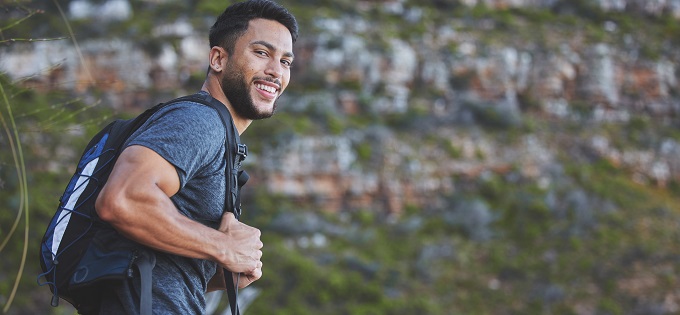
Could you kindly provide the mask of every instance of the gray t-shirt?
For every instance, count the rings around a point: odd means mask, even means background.
[[[226,162],[224,157],[226,131],[217,110],[202,104],[189,102],[182,102],[167,106],[156,113],[138,130],[131,136],[127,146],[140,145],[149,148],[174,165],[180,180],[180,191],[170,198],[181,213],[194,220],[213,228],[218,228],[224,209],[226,180],[225,175]],[[153,270],[153,305],[154,313],[167,314],[200,314],[204,312],[207,283],[216,270],[217,264],[211,261],[183,257],[164,253],[156,252],[156,265]]]

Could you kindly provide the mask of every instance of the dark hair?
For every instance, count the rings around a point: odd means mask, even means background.
[[[233,54],[234,47],[237,39],[247,31],[250,20],[258,18],[273,20],[279,22],[289,30],[294,44],[298,36],[298,26],[295,17],[284,7],[270,0],[249,0],[231,5],[219,16],[214,24],[211,28],[209,34],[210,47],[219,46],[224,48],[229,54]]]

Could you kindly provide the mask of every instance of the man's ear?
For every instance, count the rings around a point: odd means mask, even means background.
[[[209,57],[210,65],[210,69],[215,72],[222,72],[224,64],[224,60],[228,58],[228,54],[224,48],[217,46],[211,48]]]

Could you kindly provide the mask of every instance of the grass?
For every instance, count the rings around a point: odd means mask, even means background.
[[[3,308],[3,312],[7,312],[11,306],[16,294],[25,267],[29,242],[30,225],[29,224],[29,201],[26,168],[21,141],[17,129],[9,99],[4,87],[0,83],[0,95],[5,106],[7,118],[0,111],[0,122],[7,136],[12,155],[18,181],[20,201],[18,207],[16,217],[12,226],[0,245],[0,252],[2,252],[9,241],[14,235],[22,217],[24,218],[24,230],[23,247],[15,281],[7,300]]]

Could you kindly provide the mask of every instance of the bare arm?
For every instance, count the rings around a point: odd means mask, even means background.
[[[261,250],[260,231],[237,221],[231,213],[224,214],[219,230],[213,229],[196,222],[181,214],[170,199],[179,189],[180,181],[174,166],[152,150],[141,146],[132,146],[125,149],[117,161],[109,178],[96,201],[96,210],[101,219],[109,223],[119,232],[132,240],[157,250],[187,257],[212,260],[231,271],[244,273],[250,281],[243,284],[244,286],[258,279],[261,275]]]

